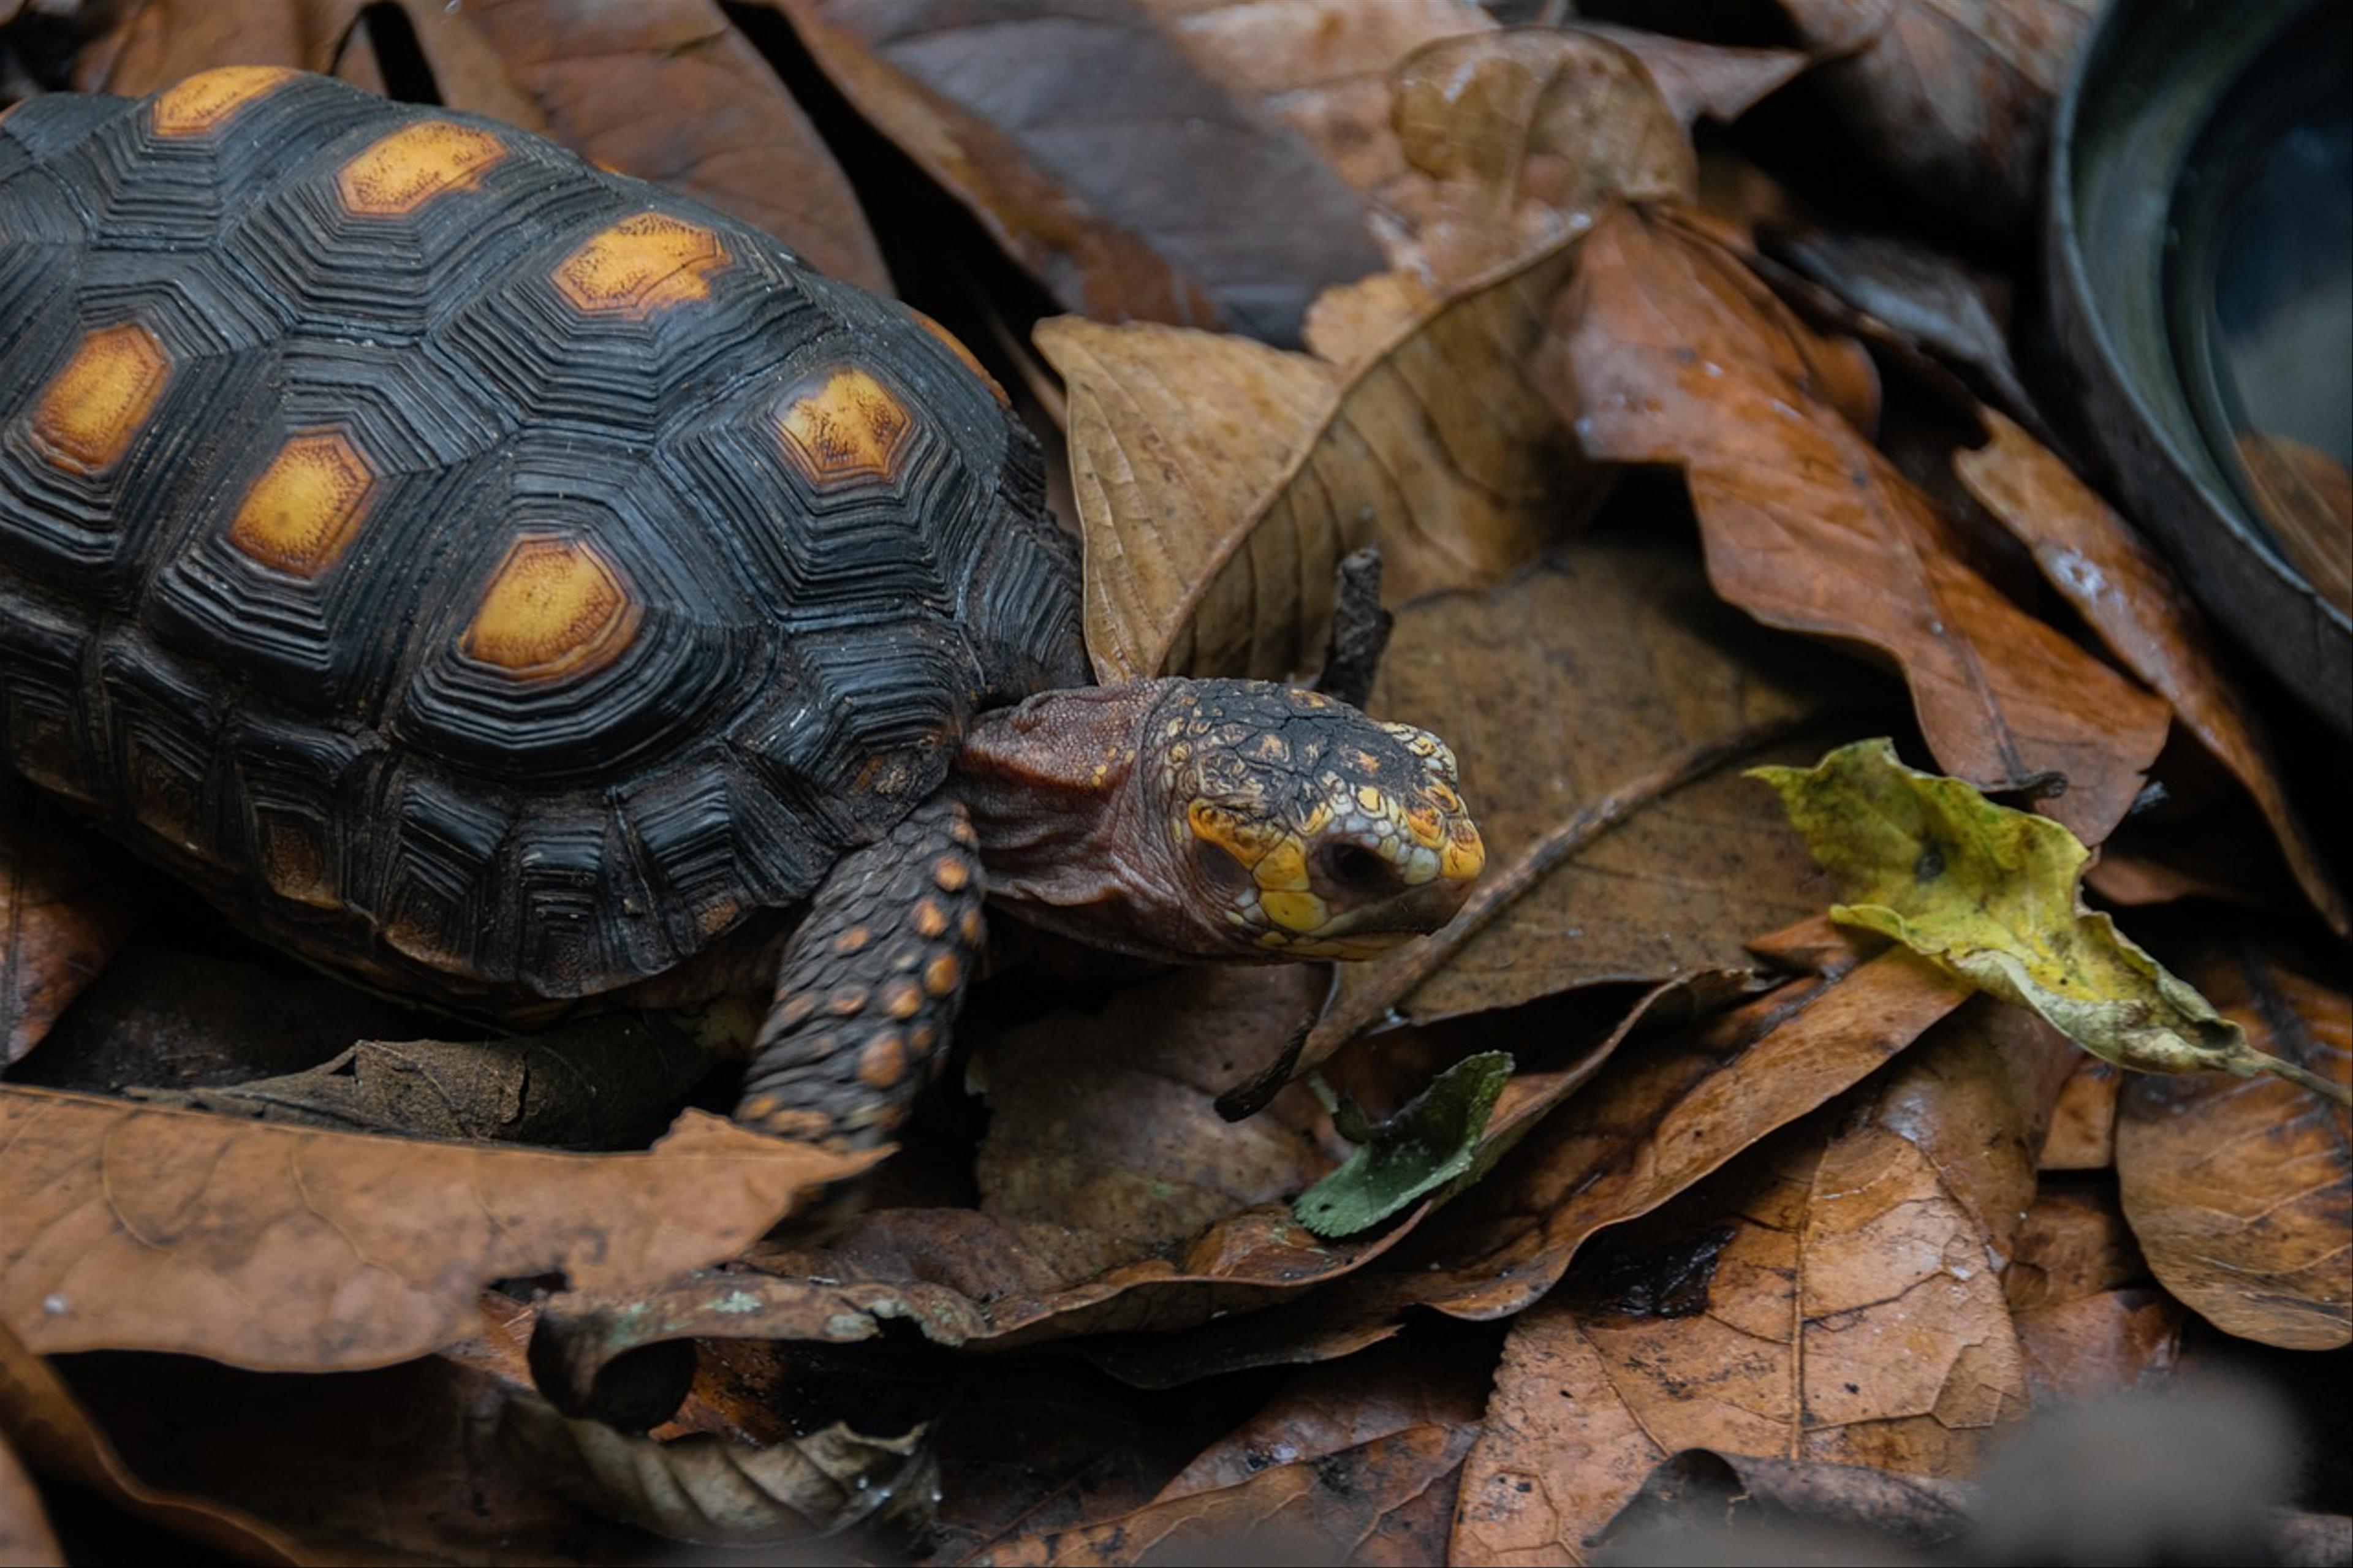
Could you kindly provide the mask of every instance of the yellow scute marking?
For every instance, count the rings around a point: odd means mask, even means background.
[[[642,609],[617,568],[585,540],[550,532],[519,536],[496,568],[459,645],[467,657],[521,679],[536,679],[588,673],[610,663],[632,643]]]
[[[191,76],[157,96],[151,108],[151,123],[157,135],[178,138],[201,135],[226,122],[246,105],[262,98],[300,73],[289,68],[264,66],[228,66]]]
[[[170,361],[155,333],[137,322],[125,322],[90,332],[43,391],[31,416],[30,433],[37,448],[52,463],[87,475],[103,470],[126,455],[156,406],[171,372]]]
[[[825,485],[853,478],[891,479],[897,452],[913,422],[906,409],[888,389],[863,369],[850,367],[829,373],[820,386],[806,382],[786,395],[790,399],[777,421],[786,458],[813,483]]]
[[[498,138],[486,132],[446,121],[428,120],[406,126],[375,142],[348,162],[337,175],[338,193],[344,209],[354,216],[391,216],[410,214],[444,192],[477,188],[486,174],[505,157],[506,149]]]
[[[591,315],[615,315],[642,321],[660,310],[709,296],[708,278],[726,266],[730,258],[716,233],[659,212],[647,212],[619,222],[590,237],[559,264],[551,279],[558,291],[575,309]]]
[[[341,430],[321,430],[296,435],[285,444],[248,489],[229,526],[227,541],[250,559],[274,570],[305,579],[319,577],[338,561],[356,533],[375,493],[375,477],[365,454]]]

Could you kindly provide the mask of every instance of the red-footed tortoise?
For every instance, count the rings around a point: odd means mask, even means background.
[[[468,1015],[527,1023],[587,996],[693,998],[765,954],[775,988],[737,1116],[779,1133],[855,1145],[885,1138],[937,1062],[982,936],[981,896],[1096,945],[1172,961],[1362,956],[1447,921],[1483,858],[1442,742],[1308,691],[1223,679],[1087,686],[1074,553],[1044,509],[1039,449],[968,353],[922,315],[812,272],[767,236],[510,127],[276,68],[208,71],[150,98],[40,97],[0,119],[0,753],[268,941],[369,986]]]

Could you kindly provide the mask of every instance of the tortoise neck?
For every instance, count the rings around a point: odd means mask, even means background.
[[[1138,682],[1113,687],[1076,689],[1039,694],[1014,707],[984,713],[973,724],[954,770],[953,787],[970,813],[979,837],[991,896],[1021,906],[1108,910],[1139,890],[1140,857],[1166,837],[1166,826],[1147,822],[1133,782],[1144,723],[1159,697],[1158,682]]]

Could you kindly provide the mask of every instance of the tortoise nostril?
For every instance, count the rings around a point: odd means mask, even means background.
[[[1364,889],[1383,886],[1391,880],[1388,863],[1380,857],[1358,845],[1343,844],[1334,847],[1324,857],[1327,870],[1337,882],[1351,889]]]

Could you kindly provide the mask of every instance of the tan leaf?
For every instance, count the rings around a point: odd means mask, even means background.
[[[2115,1066],[2087,1055],[2076,1067],[2061,1091],[2040,1161],[2044,1171],[2093,1171],[2108,1169],[2114,1163],[2114,1130],[2118,1096],[2124,1073]]]
[[[378,1365],[422,1353],[465,1331],[480,1284],[495,1278],[564,1271],[585,1289],[643,1288],[737,1251],[824,1186],[872,1163],[771,1139],[691,1110],[661,1142],[642,1154],[571,1155],[306,1131],[47,1091],[0,1087],[0,1192],[10,1221],[0,1242],[0,1316],[35,1350],[167,1349],[257,1367],[314,1370]]]
[[[1316,291],[1381,267],[1362,203],[1288,127],[1226,91],[1135,7],[1061,7],[1043,0],[998,0],[979,11],[944,0],[883,4],[876,0],[776,0],[820,68],[863,115],[966,206],[1066,309],[1104,320],[1144,319],[1238,331],[1275,342],[1295,342],[1302,312]]]
[[[1577,1266],[1562,1288],[1514,1321],[1480,1441],[1467,1464],[1451,1561],[1574,1562],[1655,1466],[1681,1448],[1702,1447],[1956,1479],[1974,1471],[1995,1429],[2027,1414],[2024,1371],[1997,1268],[2032,1185],[2041,1091],[2055,1088],[2063,1047],[1980,1007],[1923,1044],[1876,1091],[1862,1090],[1842,1128],[1807,1122]]]
[[[1740,935],[1819,911],[1835,890],[1737,774],[1768,756],[1808,756],[1818,742],[1772,739],[1852,697],[1852,675],[1793,640],[1764,632],[1713,597],[1698,563],[1682,542],[1609,529],[1557,544],[1538,565],[1492,590],[1425,599],[1401,609],[1370,707],[1382,716],[1434,728],[1454,750],[1488,849],[1491,884],[1560,825],[1696,752],[1723,752],[1707,770],[1628,804],[1613,827],[1544,876],[1449,954],[1444,968],[1401,998],[1385,996],[1381,1008],[1419,1021],[1522,1003],[1574,986],[1750,968]],[[1391,961],[1342,967],[1335,1011],[1384,983]]]
[[[1859,144],[1922,198],[1962,220],[1998,233],[2031,219],[2042,187],[2050,115],[2077,45],[2094,13],[2093,0],[1780,0],[1802,44],[1815,54],[1849,56],[1822,68],[1819,75],[1854,128]]]
[[[2242,468],[2251,483],[2275,540],[2295,567],[2340,613],[2353,616],[2353,472],[2329,454],[2281,434],[2242,429],[2235,440]]]
[[[1552,416],[1520,373],[1569,256],[1559,247],[1445,297],[1348,369],[1235,339],[1145,324],[1115,328],[1066,317],[1039,324],[1036,341],[1069,384],[1071,463],[1087,543],[1086,617],[1090,650],[1105,681],[1172,672],[1279,678],[1316,666],[1326,640],[1337,561],[1367,543],[1383,550],[1386,595],[1394,600],[1497,576],[1532,553],[1557,507]]]
[[[2353,918],[2284,791],[2272,750],[2246,698],[2221,668],[2200,617],[2167,566],[2120,516],[2047,448],[2010,419],[1989,409],[1981,415],[1991,438],[1983,447],[1956,453],[1953,466],[1972,494],[2031,551],[2045,577],[2069,600],[2122,662],[2169,702],[2182,725],[2245,786],[2268,822],[2306,895],[2340,936],[2353,934]]]
[[[133,873],[127,860],[9,781],[0,779],[0,811],[5,811],[7,826],[0,832],[0,1068],[13,1065],[36,1047],[66,1007],[105,966],[139,921],[139,909],[124,891],[123,877]]]
[[[1628,208],[1607,218],[1586,241],[1576,280],[1563,296],[1556,345],[1563,406],[1591,458],[1683,466],[1703,525],[1711,579],[1719,593],[1768,624],[1869,647],[1897,661],[1910,685],[1925,736],[1944,768],[1988,788],[2015,787],[2043,773],[2063,776],[2066,789],[2043,807],[2089,844],[2105,837],[2135,799],[2168,731],[2168,709],[2050,627],[2019,611],[1957,557],[1931,505],[1818,392],[1802,344],[1812,337],[1733,254],[1668,217]]]
[[[51,1529],[38,1490],[5,1437],[0,1436],[0,1561],[30,1568],[63,1568],[67,1559]],[[5,25],[5,8],[0,8],[0,25]]]
[[[1812,62],[1805,52],[1788,49],[1726,47],[1630,26],[1579,19],[1571,26],[1621,45],[1640,60],[1672,113],[1687,127],[1702,117],[1729,123],[1806,69]]]
[[[1424,268],[1442,285],[1472,279],[1586,229],[1610,201],[1690,198],[1696,193],[1696,161],[1688,135],[1635,56],[1620,44],[1590,32],[1528,27],[1438,41],[1415,53],[1397,72],[1395,121],[1405,156],[1430,187],[1415,204],[1424,214],[1418,237]]]
[[[2116,1160],[2125,1212],[2158,1279],[2175,1296],[2225,1331],[2288,1349],[2332,1349],[2353,1342],[2353,1111],[2278,1079],[2137,1078],[2125,1088],[2116,1119]],[[2223,1015],[2244,1026],[2252,1045],[2341,1084],[2353,1083],[2353,1007],[2347,996],[2252,952],[2193,967],[2190,975]]]

